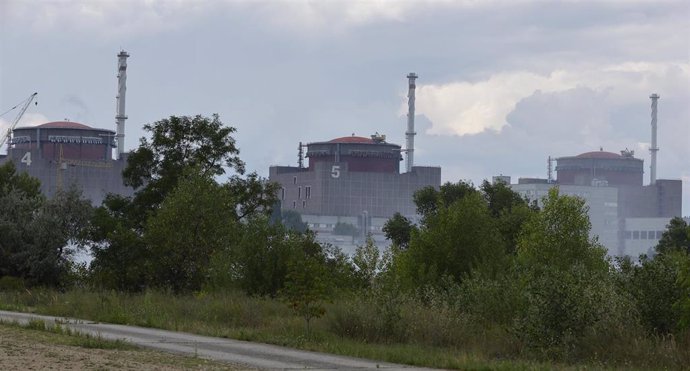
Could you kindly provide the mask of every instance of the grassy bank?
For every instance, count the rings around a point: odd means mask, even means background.
[[[671,338],[631,338],[627,344],[607,344],[604,333],[592,342],[591,346],[600,348],[589,353],[601,352],[601,357],[587,357],[570,364],[554,364],[527,351],[515,335],[497,327],[486,326],[456,310],[441,306],[426,306],[414,300],[379,300],[363,296],[343,298],[328,304],[323,317],[313,321],[310,334],[306,336],[304,320],[296,316],[282,301],[266,298],[248,297],[241,293],[203,294],[178,296],[152,291],[136,294],[74,290],[63,293],[47,290],[25,290],[0,293],[0,305],[1,309],[80,318],[112,323],[127,324],[282,345],[298,348],[420,366],[463,369],[534,370],[549,369],[679,369],[690,363],[690,351],[684,343]]]

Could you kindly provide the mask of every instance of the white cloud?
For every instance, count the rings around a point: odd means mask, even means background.
[[[518,102],[538,91],[547,93],[564,91],[584,87],[598,93],[605,93],[611,104],[623,104],[639,100],[639,96],[653,92],[674,95],[686,90],[690,80],[690,63],[631,63],[633,62],[594,68],[558,70],[546,75],[523,71],[504,72],[491,75],[489,78],[475,82],[452,82],[444,84],[418,84],[416,105],[418,114],[423,114],[431,120],[432,126],[429,130],[429,134],[445,135],[471,135],[490,130],[499,131],[508,124],[507,117]],[[407,110],[406,103],[402,104],[401,113]]]

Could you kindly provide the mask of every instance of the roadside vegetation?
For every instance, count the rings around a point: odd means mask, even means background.
[[[413,198],[421,219],[416,225],[397,213],[383,229],[394,245],[383,252],[370,239],[350,258],[332,246],[318,244],[297,213],[280,211],[276,186],[245,170],[230,129],[216,117],[171,117],[146,126],[150,134],[129,157],[124,180],[137,191],[132,198],[110,195],[101,206],[92,207],[73,189],[48,201],[39,194],[37,181],[17,173],[11,163],[0,167],[0,308],[191,332],[431,367],[471,369],[599,369],[603,368],[680,369],[690,364],[690,227],[680,218],[672,219],[653,256],[611,261],[598,241],[589,237],[590,224],[583,200],[551,191],[540,207],[526,202],[503,183],[474,185],[463,181],[420,190]],[[95,257],[89,266],[74,263],[73,254],[86,249]]]

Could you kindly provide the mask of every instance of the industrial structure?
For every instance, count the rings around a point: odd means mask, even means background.
[[[415,166],[413,161],[414,141],[414,95],[416,74],[411,73],[407,76],[409,80],[408,100],[409,110],[407,120],[407,149],[402,149],[400,145],[386,142],[386,137],[377,133],[368,137],[352,135],[298,146],[298,166],[271,166],[269,173],[269,179],[280,184],[279,198],[281,210],[293,210],[299,213],[312,230],[316,231],[320,241],[333,243],[346,249],[361,241],[367,234],[371,234],[380,246],[386,243],[382,230],[385,222],[397,212],[411,219],[416,219],[416,211],[413,199],[414,192],[427,186],[440,187],[441,179],[441,167]],[[348,224],[360,231],[355,237],[340,236],[333,233],[337,224]],[[400,172],[403,151],[407,156],[405,172]],[[304,147],[309,161],[308,166],[304,166]]]
[[[682,180],[657,179],[656,155],[659,150],[657,143],[657,103],[659,98],[658,94],[652,94],[651,117],[652,134],[651,147],[650,181],[648,185],[643,185],[643,160],[634,157],[634,151],[624,149],[619,154],[600,150],[556,159],[557,180],[553,180],[550,175],[551,159],[549,159],[549,176],[545,179],[521,178],[511,188],[529,199],[538,200],[547,195],[550,188],[558,185],[560,193],[581,197],[587,204],[592,225],[592,236],[596,235],[612,256],[622,256],[626,255],[634,257],[652,252],[671,218],[681,216],[682,200]]]
[[[13,161],[18,170],[24,172],[40,180],[42,192],[49,197],[61,190],[76,187],[83,192],[83,196],[98,206],[108,193],[131,195],[133,190],[123,185],[122,172],[126,164],[127,153],[124,152],[124,121],[127,117],[125,113],[126,70],[126,60],[129,55],[123,50],[118,55],[118,87],[116,121],[116,131],[91,127],[83,124],[65,120],[45,123],[37,126],[23,127],[15,127],[27,107],[23,106],[17,119],[12,123],[8,137],[7,155],[0,155],[0,164]],[[117,155],[113,159],[113,150]]]

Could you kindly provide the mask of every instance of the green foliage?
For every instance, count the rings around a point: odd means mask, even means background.
[[[306,232],[308,228],[307,223],[303,222],[301,214],[296,211],[292,210],[286,210],[281,212],[281,223],[289,230],[296,231],[294,232],[302,233]]]
[[[516,253],[518,237],[524,223],[537,211],[535,207],[530,207],[525,199],[515,192],[510,189],[509,186],[502,182],[492,184],[485,180],[482,184],[481,191],[486,201],[491,214],[497,221],[497,225],[500,232],[506,242],[507,252],[511,254]]]
[[[89,202],[81,198],[81,193],[75,189],[57,193],[54,198],[48,200],[40,194],[38,181],[24,173],[17,174],[13,164],[10,162],[0,167],[0,277],[10,276],[22,279],[29,285],[39,285],[62,286],[69,272],[74,251],[82,246],[82,231],[89,222],[92,208]]]
[[[328,298],[327,281],[327,272],[326,268],[318,255],[313,255],[308,249],[294,255],[288,264],[288,271],[286,279],[285,286],[281,292],[288,304],[296,313],[304,319],[306,324],[307,334],[310,334],[310,325],[312,319],[322,317],[325,313],[324,303]]]
[[[373,286],[378,273],[383,269],[383,261],[380,257],[379,250],[370,234],[367,237],[364,245],[357,246],[355,253],[352,259],[354,265],[358,276],[365,286],[369,287]]]
[[[690,258],[684,260],[680,268],[676,282],[680,288],[680,299],[674,304],[674,308],[679,314],[679,329],[682,331],[686,331],[690,332]]]
[[[180,181],[178,185],[162,203],[158,212],[148,218],[144,240],[148,247],[152,261],[157,262],[150,265],[151,284],[172,289],[177,292],[200,289],[205,281],[210,258],[213,253],[232,243],[237,229],[235,204],[228,188],[218,185],[214,180],[207,176],[192,170]]]
[[[675,251],[675,252],[659,254],[651,259],[645,256],[641,257],[639,264],[632,264],[629,260],[621,261],[619,265],[618,280],[621,287],[634,301],[641,322],[647,332],[663,335],[677,333],[679,323],[681,319],[681,308],[678,303],[683,299],[682,274],[682,268],[690,259],[684,252]]]
[[[443,184],[438,191],[433,187],[429,186],[415,192],[414,197],[414,201],[417,208],[417,213],[425,219],[435,214],[441,208],[447,208],[455,202],[470,194],[478,192],[471,183],[460,181],[456,184],[449,182]]]
[[[42,197],[40,191],[40,181],[36,178],[32,177],[26,173],[17,173],[16,167],[12,161],[7,161],[6,163],[0,166],[0,196],[6,195],[15,190],[19,192],[28,198],[37,198]]]
[[[684,251],[685,253],[690,254],[690,227],[681,217],[673,217],[670,221],[656,247],[656,251],[659,253],[664,253],[674,251]]]
[[[440,284],[446,275],[459,282],[475,270],[478,274],[495,275],[504,268],[504,244],[486,205],[477,192],[472,192],[447,207],[442,207],[432,215],[427,217],[424,225],[418,232],[413,233],[409,248],[401,253],[400,268],[402,277],[408,287]]]
[[[127,166],[123,173],[125,183],[138,189],[132,198],[109,195],[96,213],[88,233],[88,238],[94,257],[92,268],[95,281],[101,287],[134,291],[153,286],[167,288],[177,291],[196,290],[207,284],[211,273],[217,279],[228,274],[217,271],[221,265],[230,270],[231,262],[217,263],[215,272],[209,271],[212,259],[233,258],[237,256],[232,246],[241,238],[237,234],[244,230],[240,225],[260,215],[269,215],[276,202],[276,184],[269,183],[254,173],[244,176],[244,163],[239,159],[235,141],[231,135],[236,129],[224,125],[216,114],[210,118],[200,116],[190,117],[172,117],[144,126],[151,135],[151,140],[142,138],[140,146],[128,158]],[[225,173],[227,167],[236,173],[220,185],[214,178]]]
[[[383,228],[383,231],[388,239],[399,248],[406,249],[409,245],[411,237],[412,231],[415,228],[411,221],[401,214],[396,212],[385,224]]]
[[[518,257],[522,264],[533,267],[552,267],[564,271],[575,265],[583,265],[588,271],[599,273],[606,273],[610,267],[606,259],[606,250],[596,240],[589,237],[589,233],[591,226],[584,200],[575,197],[560,196],[557,188],[552,188],[543,201],[543,209],[540,213],[534,214],[525,222],[518,241]]]

